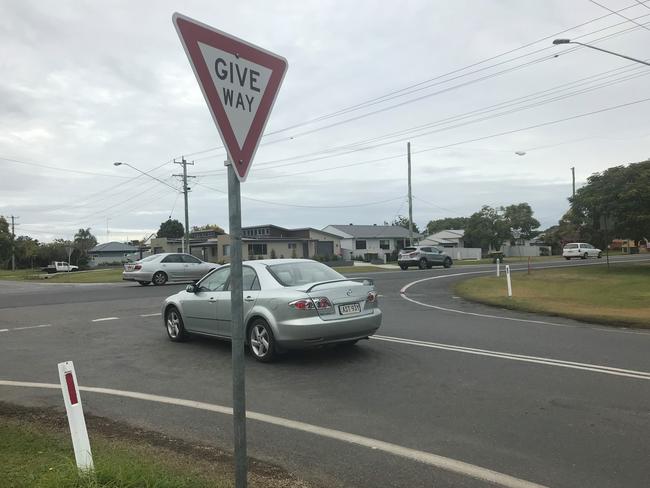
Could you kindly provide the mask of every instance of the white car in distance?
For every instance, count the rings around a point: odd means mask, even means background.
[[[590,257],[602,258],[602,250],[596,248],[590,244],[586,243],[569,243],[564,246],[563,251],[563,257],[568,260],[575,258],[586,259]]]

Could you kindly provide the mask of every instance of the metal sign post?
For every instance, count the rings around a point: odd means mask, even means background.
[[[243,291],[241,229],[241,211],[240,182],[230,161],[226,161],[228,176],[229,230],[231,238],[231,268],[230,275],[232,332],[231,336],[232,360],[233,405],[235,467],[235,480],[237,488],[246,488],[247,474],[246,415],[245,396],[245,382],[244,349],[245,341],[243,311]]]
[[[287,68],[286,59],[255,45],[178,13],[174,13],[172,20],[227,152],[229,216],[229,231],[231,238],[231,267],[230,276],[231,298],[233,408],[235,468],[235,488],[247,487],[247,460],[244,353],[245,333],[243,310],[243,292],[240,182],[245,181]]]

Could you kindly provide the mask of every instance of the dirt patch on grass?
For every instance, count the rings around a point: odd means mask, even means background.
[[[176,464],[190,464],[207,476],[214,474],[234,479],[232,454],[212,446],[190,442],[165,435],[161,433],[143,429],[102,417],[86,414],[85,418],[88,430],[92,432],[92,438],[108,442],[115,441],[125,442],[141,449],[153,458],[173,460]],[[0,402],[0,421],[9,422],[44,432],[52,432],[58,434],[65,434],[69,432],[65,412],[55,408],[40,408],[26,407]],[[318,488],[299,479],[282,468],[274,465],[249,458],[249,486],[261,488]]]

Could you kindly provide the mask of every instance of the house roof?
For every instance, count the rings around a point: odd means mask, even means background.
[[[430,235],[427,237],[428,239],[443,240],[451,239],[454,240],[459,238],[463,238],[465,231],[462,229],[450,229],[446,230],[443,230]]]
[[[383,225],[332,225],[328,226],[337,230],[354,238],[409,238],[409,230],[401,226]],[[421,235],[414,232],[412,237],[417,238],[421,237]]]
[[[113,241],[108,243],[100,244],[92,248],[87,252],[91,253],[112,252],[134,252],[139,251],[137,247],[131,245]]]

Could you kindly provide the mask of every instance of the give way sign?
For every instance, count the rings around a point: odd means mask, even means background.
[[[174,24],[228,154],[230,160],[240,181],[245,181],[288,65],[286,59],[273,53],[178,13],[173,14]]]

